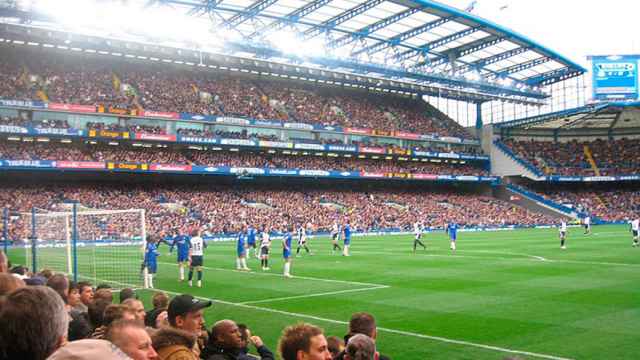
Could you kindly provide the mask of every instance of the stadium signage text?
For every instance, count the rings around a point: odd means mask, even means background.
[[[231,117],[218,117],[217,119],[216,117],[216,122],[227,124],[238,125],[249,125],[250,121],[247,119]]]
[[[55,167],[58,168],[81,169],[105,169],[105,162],[77,161],[55,161]]]
[[[237,167],[239,168],[231,168],[230,171],[233,174],[238,174],[242,175],[243,174],[260,175],[264,175],[266,173],[266,169],[257,168]]]
[[[192,170],[192,166],[190,165],[165,164],[151,164],[149,168],[152,171],[166,171],[185,172],[189,172]]]
[[[298,171],[297,170],[285,169],[269,169],[269,174],[274,175],[285,175],[289,176],[294,175],[298,175]]]
[[[67,104],[59,103],[48,103],[48,110],[63,111],[73,112],[88,113],[96,113],[96,106],[92,105]]]
[[[151,134],[149,133],[135,133],[135,139],[142,140],[168,141],[175,142],[176,140],[176,135]]]
[[[330,174],[328,171],[318,170],[300,170],[299,173],[302,176],[330,176]]]
[[[325,146],[320,144],[314,144],[300,143],[296,143],[294,146],[295,149],[310,150],[316,150],[323,151],[325,150]]]
[[[307,130],[312,130],[314,129],[313,125],[302,123],[285,123],[282,125],[286,128],[294,129]]]
[[[180,136],[179,139],[180,142],[196,143],[203,144],[217,144],[219,139],[213,138],[191,137],[188,136]]]
[[[259,141],[259,145],[260,147],[279,148],[291,149],[295,145],[292,143],[285,142],[267,141]]]
[[[7,133],[16,133],[25,134],[29,132],[30,131],[26,128],[17,126],[5,125],[0,125],[0,132]]]
[[[385,148],[369,147],[360,147],[360,152],[365,153],[380,154],[384,154],[386,153],[386,149]]]
[[[220,143],[223,145],[228,145],[247,146],[256,146],[255,142],[251,140],[239,139],[221,139]]]
[[[37,108],[46,108],[47,106],[44,102],[40,101],[34,101],[12,100],[8,100],[0,99],[0,105],[5,106],[16,107]]]
[[[180,115],[178,113],[172,112],[168,112],[154,111],[144,110],[141,115],[145,117],[152,117],[168,119],[179,119]]]

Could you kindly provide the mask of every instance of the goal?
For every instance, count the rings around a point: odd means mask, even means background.
[[[145,284],[141,271],[141,264],[144,258],[144,251],[146,243],[145,209],[115,210],[100,210],[83,208],[76,204],[70,204],[68,211],[51,212],[34,210],[30,213],[21,214],[27,236],[26,256],[28,262],[35,271],[46,269],[67,274],[76,281],[89,281],[95,284],[108,284],[114,288],[143,288]]]

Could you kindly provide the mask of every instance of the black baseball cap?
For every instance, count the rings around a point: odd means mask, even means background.
[[[183,294],[177,296],[172,299],[169,305],[168,310],[168,317],[171,323],[178,316],[183,316],[188,313],[197,311],[211,306],[213,301],[202,301],[188,294]]]

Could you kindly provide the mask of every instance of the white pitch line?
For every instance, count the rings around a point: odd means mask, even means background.
[[[292,278],[297,279],[319,281],[324,282],[337,283],[374,287],[379,287],[386,286],[388,285],[381,284],[361,282],[342,280],[331,279],[301,276],[296,275]],[[282,274],[278,274],[265,272],[241,272],[236,270],[224,268],[216,268],[204,266],[201,268],[210,270],[219,271],[230,272],[242,274],[247,274],[263,276],[267,276],[278,277],[282,278],[284,276]],[[177,266],[179,265],[175,263],[163,262],[159,262],[159,264],[163,264]]]
[[[369,291],[388,288],[391,286],[382,285],[382,286],[353,289],[342,290],[329,292],[319,293],[314,293],[305,295],[301,295],[284,297],[274,298],[252,301],[242,302],[238,303],[239,305],[256,304],[258,303],[273,302],[306,298],[325,296],[356,292]]]
[[[430,340],[453,344],[479,348],[498,352],[522,355],[543,359],[556,360],[571,360],[573,359],[563,357],[519,350],[477,343],[440,337],[381,327],[377,327],[378,331],[386,332],[396,334]],[[303,318],[341,325],[348,325],[348,322],[320,317],[312,315],[290,312],[269,308],[262,307],[241,303],[236,303],[199,296],[194,297],[204,300],[213,301],[225,305],[241,307],[249,309],[268,312],[283,315],[299,318]],[[167,293],[175,295],[179,295],[180,293],[171,291],[163,290]]]

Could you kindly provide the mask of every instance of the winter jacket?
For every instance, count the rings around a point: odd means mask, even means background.
[[[152,335],[152,345],[158,354],[160,360],[198,360],[198,356],[192,351],[195,343],[195,337],[189,333],[175,328],[162,328]]]

